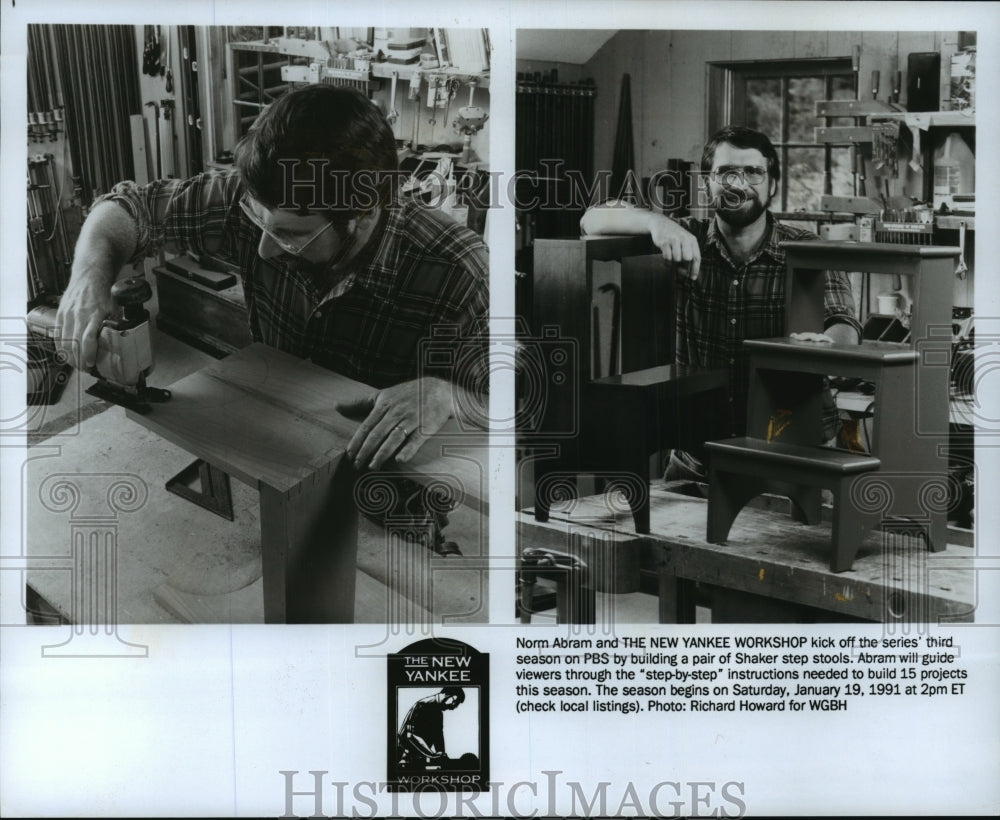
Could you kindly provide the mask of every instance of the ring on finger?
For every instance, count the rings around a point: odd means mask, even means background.
[[[404,439],[410,437],[408,432],[403,425],[396,425],[394,429],[400,431],[403,435]]]

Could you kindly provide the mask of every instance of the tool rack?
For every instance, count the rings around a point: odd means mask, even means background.
[[[745,342],[751,351],[747,438],[708,443],[710,480],[707,541],[723,544],[740,509],[753,497],[769,490],[792,498],[799,519],[811,524],[819,521],[819,488],[828,488],[834,495],[831,571],[849,570],[865,535],[874,528],[904,522],[921,532],[933,552],[946,547],[947,480],[948,394],[952,335],[951,320],[952,286],[959,248],[947,247],[817,241],[783,243],[787,253],[786,315],[788,332],[822,332],[825,270],[846,270],[893,274],[910,277],[912,302],[909,342],[864,342],[852,345],[797,341],[786,337]],[[851,453],[822,446],[822,376],[860,377],[875,384],[872,453]]]

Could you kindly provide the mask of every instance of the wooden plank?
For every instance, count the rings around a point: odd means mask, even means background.
[[[266,485],[285,493],[296,488],[302,481],[341,457],[360,420],[346,417],[334,409],[336,403],[363,400],[376,393],[373,388],[262,344],[254,344],[171,385],[172,398],[145,417],[128,411],[128,417],[253,487]],[[455,474],[469,494],[469,504],[486,502],[483,477],[488,466],[487,434],[464,430],[453,418],[406,467],[407,471],[428,475]],[[461,451],[451,456],[452,448]]]
[[[793,37],[784,32],[746,30],[734,32],[732,54],[732,60],[772,60],[792,58],[794,54],[794,41]]]
[[[814,129],[815,135],[814,139],[816,143],[848,143],[863,144],[872,142],[872,128],[868,126],[834,126],[832,127],[818,127]]]
[[[806,59],[815,58],[824,58],[829,56],[829,32],[818,30],[800,31],[792,32],[794,57]]]
[[[843,58],[850,58],[852,54],[852,50],[856,45],[860,45],[862,41],[862,32],[858,31],[841,31],[831,30],[828,34],[828,55],[832,58],[836,57]]]
[[[820,100],[815,103],[817,117],[856,117],[887,113],[895,110],[882,101],[870,100]]]
[[[268,485],[260,486],[262,559],[265,623],[352,623],[354,616],[355,588],[355,569],[357,561],[358,515],[354,499],[355,471],[342,455],[340,459],[331,461],[288,491],[279,491]]]
[[[876,214],[882,210],[882,205],[869,197],[859,196],[846,196],[822,195],[820,201],[820,209],[825,212],[843,212],[855,214]]]
[[[262,602],[263,596],[261,578],[253,583],[231,593],[207,594],[192,593],[179,589],[168,581],[153,589],[154,600],[181,623],[196,624],[240,624],[261,623],[263,614]]]
[[[140,185],[146,185],[150,180],[150,174],[145,117],[140,114],[130,115],[130,127],[134,166],[134,181]]]

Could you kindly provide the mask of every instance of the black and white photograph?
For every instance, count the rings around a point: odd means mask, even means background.
[[[60,448],[51,458],[31,459],[25,475],[26,614],[41,623],[76,622],[97,612],[105,623],[376,623],[448,617],[487,621],[486,573],[433,569],[443,561],[486,556],[485,404],[487,391],[488,252],[484,241],[489,122],[489,41],[483,29],[38,24],[28,26],[29,186],[28,445]],[[52,555],[60,541],[83,576],[34,567],[34,558]],[[112,574],[117,582],[114,600],[104,591]]]
[[[1000,509],[1000,319],[997,132],[1000,127],[1000,3],[615,0],[461,2],[178,0],[169,4],[6,0],[0,6],[0,541],[0,815],[7,817],[515,817],[996,816],[1000,811]]]
[[[614,31],[519,30],[517,45],[517,162],[525,176],[517,204],[518,287],[543,379],[526,379],[519,400],[532,409],[536,383],[547,386],[545,412],[525,416],[525,456],[519,466],[519,613],[580,622],[913,622],[974,620],[973,534],[975,486],[972,346],[974,342],[976,153],[975,80],[976,32]],[[540,350],[561,342],[575,353],[571,363],[554,365]]]

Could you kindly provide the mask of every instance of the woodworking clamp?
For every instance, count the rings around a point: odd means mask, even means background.
[[[557,623],[568,623],[585,624],[595,622],[595,593],[589,582],[590,574],[586,563],[577,556],[546,548],[527,548],[522,551],[519,560],[519,608],[522,622],[529,622],[531,613],[538,610],[534,604],[536,581],[540,578],[556,582],[555,600]]]

